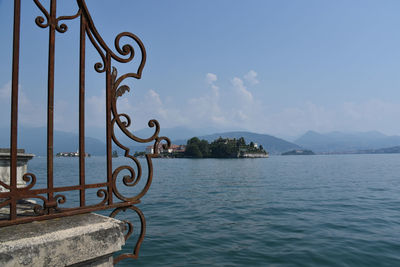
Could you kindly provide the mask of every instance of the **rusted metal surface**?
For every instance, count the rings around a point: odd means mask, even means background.
[[[47,177],[37,177],[32,173],[23,174],[23,180],[27,182],[26,187],[17,187],[17,172],[18,99],[20,40],[21,0],[14,0],[14,22],[13,41],[12,74],[10,153],[11,163],[10,184],[6,184],[0,181],[0,185],[10,191],[0,193],[0,208],[9,207],[9,217],[0,220],[0,226],[18,224],[108,209],[114,209],[109,216],[115,217],[119,212],[129,210],[133,211],[138,215],[141,225],[141,230],[133,252],[121,255],[115,259],[115,263],[125,258],[137,258],[139,249],[144,237],[146,224],[143,214],[136,205],[149,189],[153,176],[153,170],[152,159],[157,157],[158,149],[154,149],[154,154],[146,154],[147,177],[143,178],[141,162],[133,156],[127,144],[120,143],[115,134],[116,127],[120,129],[130,140],[141,143],[154,142],[154,148],[158,147],[162,141],[166,147],[171,146],[168,138],[159,136],[160,126],[156,120],[150,120],[148,126],[154,128],[154,134],[148,138],[140,138],[134,135],[128,128],[131,124],[131,120],[128,114],[118,112],[117,105],[118,98],[131,89],[126,85],[121,83],[128,78],[140,79],[146,60],[146,52],[143,44],[137,36],[128,32],[122,32],[115,37],[115,52],[106,44],[96,29],[84,0],[77,0],[78,12],[73,15],[57,17],[57,0],[50,0],[50,11],[46,10],[39,0],[33,0],[42,14],[35,19],[36,24],[40,27],[49,31],[48,47],[48,74],[47,139]],[[52,176],[54,172],[53,159],[54,104],[55,38],[56,34],[61,34],[67,31],[69,27],[61,21],[80,19],[80,34],[79,83],[78,87],[79,93],[79,176],[75,185],[71,186],[57,187]],[[94,65],[95,71],[105,75],[106,95],[106,116],[105,121],[106,129],[107,175],[101,183],[86,183],[85,178],[85,62],[86,38],[97,51],[101,60]],[[121,38],[129,39],[139,47],[141,57],[139,66],[135,72],[118,75],[117,69],[113,66],[113,62],[126,63],[130,62],[136,57],[134,49],[131,44],[120,45]],[[124,150],[124,156],[131,160],[131,165],[112,166],[112,147],[113,143]],[[133,195],[125,195],[118,187],[118,177],[121,171],[129,172],[122,179],[122,184],[127,187],[135,187],[141,179],[146,179],[143,188]],[[38,203],[32,205],[32,216],[18,216],[17,203],[34,198]],[[71,200],[65,196],[66,191],[79,191],[79,206],[65,208],[61,205]],[[93,205],[86,205],[87,189],[98,189],[96,195],[100,198],[98,203]],[[37,179],[47,179],[47,188],[35,188]],[[133,226],[130,222],[126,221],[128,228],[127,238],[132,234]]]
[[[11,130],[10,139],[11,149],[10,156],[11,160],[10,165],[10,183],[9,188],[10,192],[15,192],[17,188],[17,139],[18,117],[18,91],[19,69],[19,60],[20,38],[20,16],[21,4],[20,0],[14,0],[14,13],[13,36],[12,80],[11,110]],[[10,205],[10,221],[16,221],[16,208],[17,198],[8,198],[9,202],[5,201],[6,203]]]

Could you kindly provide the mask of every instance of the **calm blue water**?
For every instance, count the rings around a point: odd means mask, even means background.
[[[120,266],[331,266],[400,266],[400,154],[387,155],[336,155],[271,157],[266,159],[158,159],[154,161],[155,177],[151,188],[139,206],[147,218],[147,234],[140,251],[140,259],[122,261]],[[60,170],[56,177],[61,184],[76,183],[77,159],[60,158],[55,163]],[[88,179],[101,181],[105,171],[104,158],[90,158],[87,163]],[[30,162],[29,169],[37,174],[44,171],[45,159],[37,158]],[[126,162],[123,158],[118,158],[116,164]],[[127,245],[132,247],[132,241]]]

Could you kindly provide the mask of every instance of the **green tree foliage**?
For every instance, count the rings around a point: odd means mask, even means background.
[[[187,141],[187,144],[185,152],[185,156],[189,157],[200,158],[205,157],[209,157],[210,152],[209,149],[209,144],[207,140],[201,140],[197,137],[193,137]]]
[[[203,156],[203,155],[200,150],[197,144],[189,144],[186,146],[185,155],[185,156],[189,157],[198,158],[202,158]]]
[[[194,137],[192,138],[187,141],[187,145],[192,144],[199,144],[200,143],[200,139],[198,137]]]
[[[209,157],[210,153],[210,151],[209,144],[207,140],[201,140],[198,144],[199,149],[201,152],[204,158],[205,157]]]
[[[245,146],[246,144],[245,139],[242,137],[241,136],[238,140],[237,144],[239,145],[237,146]]]
[[[197,137],[193,137],[187,141],[186,149],[184,155],[185,157],[198,158],[206,157],[219,158],[234,158],[238,157],[244,153],[249,152],[261,152],[265,153],[263,147],[255,148],[253,141],[248,145],[246,145],[245,139],[242,137],[238,139],[232,139],[220,137],[209,144],[207,140],[201,140]]]
[[[211,143],[210,146],[210,153],[211,157],[220,158],[228,158],[237,157],[237,156],[239,149],[236,139],[223,139],[221,137]]]

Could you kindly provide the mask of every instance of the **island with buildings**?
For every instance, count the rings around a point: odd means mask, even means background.
[[[158,153],[160,157],[171,158],[266,158],[269,156],[268,152],[264,150],[263,146],[253,142],[247,143],[243,137],[237,139],[235,138],[224,138],[220,137],[210,143],[206,140],[201,140],[197,137],[193,137],[187,141],[187,145],[174,145],[173,143],[169,149],[164,149],[160,143],[158,149]],[[154,146],[148,146],[145,153],[138,153],[135,155],[140,156],[146,153],[150,154],[154,153]]]
[[[56,154],[56,157],[79,157],[79,151],[75,151],[77,152],[60,152]],[[85,156],[86,157],[90,157],[91,155],[89,153],[85,153],[84,157]]]

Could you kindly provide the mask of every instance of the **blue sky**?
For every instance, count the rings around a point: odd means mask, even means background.
[[[132,91],[119,100],[120,109],[132,115],[135,129],[143,129],[150,118],[157,118],[164,128],[179,126],[228,130],[241,129],[287,137],[299,135],[308,130],[327,132],[335,130],[351,132],[377,130],[390,135],[400,134],[400,75],[400,32],[399,1],[353,1],[288,0],[284,1],[248,0],[178,1],[86,0],[97,28],[111,47],[118,32],[129,31],[138,35],[147,47],[148,59],[141,80],[132,82]],[[33,20],[41,13],[32,3],[24,0],[22,28],[20,124],[27,126],[45,126],[47,39],[48,30],[37,27]],[[56,58],[56,129],[77,132],[77,108],[78,21],[68,21],[68,33],[57,35]],[[0,47],[0,122],[7,125],[9,118],[9,90],[11,77],[12,17],[12,1],[0,0],[0,31],[2,35]],[[87,55],[87,129],[94,136],[102,127],[104,115],[104,76],[93,71],[93,64],[100,59],[92,48]],[[59,15],[72,15],[76,10],[76,1],[59,1]],[[118,65],[120,74],[133,69],[136,65]]]

